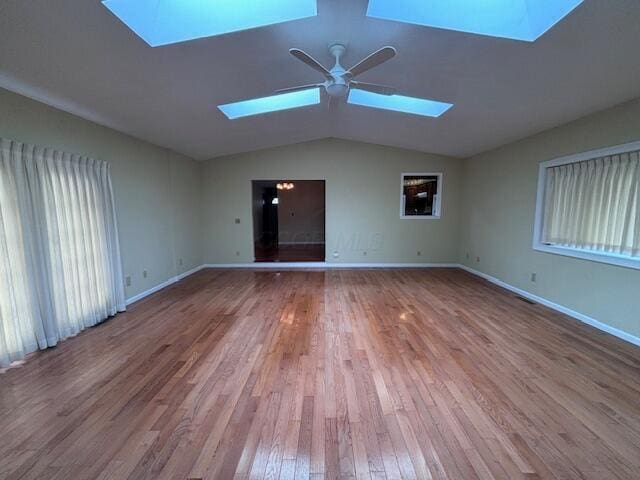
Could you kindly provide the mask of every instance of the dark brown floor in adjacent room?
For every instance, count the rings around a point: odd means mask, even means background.
[[[277,246],[267,247],[255,246],[255,256],[256,262],[325,262],[325,244],[306,244],[284,245],[275,245]]]
[[[129,311],[53,348],[30,356],[26,364],[0,375],[0,479],[228,479],[235,478],[488,479],[638,479],[640,470],[640,349],[538,305],[533,305],[459,269],[417,270],[247,271],[204,270],[131,306]]]

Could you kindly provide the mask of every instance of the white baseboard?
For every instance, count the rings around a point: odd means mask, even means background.
[[[170,278],[167,280],[145,291],[131,297],[126,300],[126,305],[129,305],[146,297],[176,282],[205,268],[205,265],[200,265],[190,270]]]
[[[252,263],[214,264],[205,264],[203,268],[230,269],[307,269],[311,268],[334,269],[343,269],[347,268],[351,269],[398,268],[458,268],[460,265],[453,263],[348,263],[326,262],[255,262]]]
[[[494,284],[518,294],[523,297],[528,299],[576,319],[595,328],[610,334],[635,345],[640,347],[640,338],[639,338],[621,330],[599,321],[593,318],[559,304],[550,301],[544,298],[508,284],[496,278],[482,272],[473,269],[464,265],[458,265],[458,267],[472,274],[480,277]]]

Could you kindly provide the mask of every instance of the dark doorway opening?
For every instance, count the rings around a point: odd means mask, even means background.
[[[255,262],[317,262],[325,260],[325,180],[253,180],[252,187]]]

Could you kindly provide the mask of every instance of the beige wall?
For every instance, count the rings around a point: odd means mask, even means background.
[[[128,136],[7,91],[0,88],[0,137],[49,147],[102,159],[111,163],[124,273],[132,277],[132,285],[126,288],[127,298],[149,289],[176,275],[201,264],[201,164],[189,158]],[[142,271],[148,270],[148,278],[143,278]]]
[[[461,182],[461,161],[446,157],[367,144],[331,139],[305,143],[213,159],[206,162],[204,177],[204,219],[205,227],[204,248],[205,262],[214,264],[248,262],[253,262],[251,180],[270,179],[326,179],[326,239],[327,261],[348,263],[355,262],[397,262],[442,263],[457,262],[461,203],[459,197]],[[400,173],[405,172],[440,172],[444,173],[442,218],[438,220],[404,220],[399,218],[400,186]],[[331,254],[337,250],[340,258],[334,259]],[[242,221],[235,225],[236,217]]]
[[[640,140],[640,100],[636,100],[478,156],[465,160],[465,212],[462,224],[461,262],[470,267],[495,277],[509,284],[540,296],[636,336],[640,336],[640,271],[574,258],[533,251],[532,246],[538,167],[540,162],[566,155],[633,141]],[[537,273],[537,280],[534,284],[530,279],[533,272]]]

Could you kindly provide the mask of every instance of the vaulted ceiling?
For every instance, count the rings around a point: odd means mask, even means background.
[[[367,18],[367,0],[319,0],[317,17],[154,48],[150,47],[110,13],[98,0],[1,0],[0,5],[0,86],[4,87],[113,128],[200,159],[326,137],[337,137],[462,157],[469,156],[624,101],[640,96],[640,0],[587,0],[535,42],[523,42]],[[392,85],[402,94],[454,103],[454,107],[440,118],[427,118],[345,104],[330,112],[324,104],[230,121],[215,107],[220,104],[272,94],[276,89],[319,81],[316,73],[291,57],[287,50],[293,46],[306,51],[330,67],[329,43],[346,43],[345,66],[349,66],[380,47],[392,44],[399,52],[394,59],[362,75],[359,80]]]

